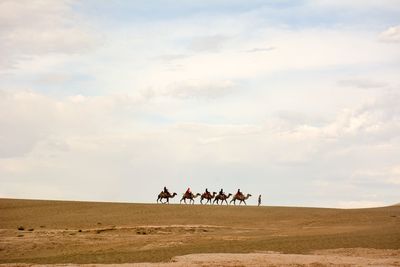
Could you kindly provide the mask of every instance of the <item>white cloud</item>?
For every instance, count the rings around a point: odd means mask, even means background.
[[[94,35],[89,32],[82,19],[72,13],[71,7],[72,1],[42,1],[36,0],[27,2],[6,0],[0,2],[0,68],[7,69],[15,66],[33,56],[55,53],[68,54],[89,51],[94,45]]]
[[[230,39],[228,36],[220,35],[211,35],[213,36],[208,36],[194,37],[190,42],[189,48],[194,51],[197,52],[217,52],[221,50],[224,44],[225,43]]]
[[[10,91],[0,90],[0,139],[3,145],[0,148],[0,157],[12,157],[25,155],[32,151],[37,143],[43,140],[62,137],[72,135],[81,135],[92,134],[102,131],[103,127],[108,123],[112,124],[116,122],[112,116],[115,111],[122,110],[129,113],[129,108],[140,103],[140,99],[121,95],[86,97],[79,95],[72,96],[62,100],[58,100],[32,91]]]
[[[353,179],[354,179],[360,182],[371,183],[377,184],[378,183],[385,183],[391,185],[400,185],[400,165],[392,165],[394,166],[390,166],[376,169],[371,169],[367,167],[363,169],[357,170],[353,173]]]
[[[263,47],[261,48],[254,48],[246,50],[243,52],[252,53],[267,52],[271,51],[277,48],[273,47]]]
[[[209,80],[215,77],[223,77],[227,79],[247,79],[287,71],[296,71],[332,68],[342,66],[377,64],[379,62],[392,62],[396,58],[400,57],[400,51],[394,47],[387,47],[371,38],[370,34],[350,31],[318,29],[292,30],[282,30],[266,29],[259,33],[257,38],[250,39],[239,37],[243,34],[239,32],[234,42],[230,43],[220,49],[219,53],[194,53],[190,57],[179,59],[179,69],[160,71],[156,71],[152,66],[147,70],[158,75],[152,79],[154,86],[179,81],[184,77],[189,80]],[[257,47],[262,47],[267,42],[277,48],[265,53],[242,53]]]
[[[270,196],[271,204],[364,206],[398,201],[398,175],[400,140],[398,74],[400,51],[397,47],[377,39],[379,25],[372,29],[364,25],[331,24],[331,19],[341,23],[337,17],[328,17],[316,25],[313,21],[288,25],[276,17],[277,8],[250,10],[233,16],[201,14],[176,18],[141,19],[117,18],[111,12],[105,20],[96,18],[96,10],[88,17],[81,17],[70,1],[33,1],[26,4],[16,1],[1,1],[0,8],[0,65],[9,72],[3,75],[0,96],[0,195],[56,198],[143,201],[153,201],[152,194],[165,184],[179,191],[186,183],[198,188],[220,184],[234,189],[238,186]],[[354,10],[389,9],[393,1],[310,1],[317,10],[345,9],[353,15]],[[88,18],[94,18],[96,33],[106,37],[107,44],[93,50],[99,43],[86,23]],[[308,4],[278,10],[288,16],[292,12],[310,12]],[[139,184],[142,190],[133,198],[130,190]],[[388,34],[393,41],[393,29]],[[36,187],[29,193],[30,184]],[[265,14],[275,15],[272,19]]]
[[[388,85],[386,84],[388,83],[377,81],[376,81],[369,79],[355,79],[354,78],[350,79],[340,80],[338,83],[339,85],[349,87],[354,87],[364,89],[382,88]]]
[[[224,96],[230,93],[234,90],[236,85],[231,81],[227,80],[219,81],[214,81],[210,82],[194,80],[188,80],[190,81],[176,82],[169,85],[166,90],[165,95],[181,98],[216,98]]]
[[[375,0],[355,0],[351,1],[341,0],[336,1],[324,0],[309,0],[309,5],[314,7],[335,8],[347,9],[349,8],[363,10],[370,9],[399,10],[400,8],[397,0],[383,0],[379,1]]]
[[[166,116],[170,119],[176,119],[175,113],[188,113],[193,107],[184,108],[173,101],[164,103],[166,112],[157,109],[161,102],[145,102],[143,106],[137,97],[118,95],[95,97],[76,95],[59,100],[29,91],[1,91],[0,131],[3,145],[1,150],[0,169],[2,195],[14,194],[18,183],[25,184],[32,182],[29,177],[43,177],[36,181],[35,190],[40,191],[40,184],[43,184],[43,195],[54,198],[75,198],[84,199],[89,195],[94,199],[129,200],[130,193],[125,189],[144,179],[149,182],[143,186],[137,201],[148,201],[157,186],[168,184],[177,189],[182,185],[180,180],[182,175],[192,177],[188,183],[193,183],[198,187],[215,182],[216,177],[222,177],[221,183],[233,188],[245,176],[253,176],[246,182],[248,191],[267,190],[261,188],[259,183],[264,184],[280,179],[281,183],[289,181],[305,194],[311,194],[315,188],[305,186],[315,179],[323,180],[327,176],[349,184],[345,192],[350,195],[365,196],[365,183],[356,188],[352,184],[360,181],[349,176],[366,165],[380,167],[389,160],[395,166],[400,144],[398,139],[393,139],[400,129],[397,117],[393,117],[393,103],[398,103],[396,96],[387,96],[381,100],[354,110],[343,111],[332,121],[320,125],[300,124],[295,120],[282,127],[280,119],[262,124],[175,122],[160,124],[143,121],[142,117]],[[377,204],[383,197],[373,197],[373,203],[353,203],[354,199],[346,199],[345,195],[335,194],[336,183],[330,183],[323,197],[332,199],[327,205],[333,205],[358,207]],[[397,176],[393,175],[377,182],[382,185],[397,185]],[[79,190],[74,189],[74,194],[58,194],[60,188],[74,188],[79,182]],[[359,163],[353,161],[354,167],[345,159],[350,158],[356,159],[368,156]],[[392,152],[380,149],[383,140]],[[24,191],[19,191],[18,196],[32,196]],[[245,168],[246,172],[237,171],[232,173],[235,168]],[[112,190],[108,189],[113,180],[120,181],[112,186]],[[262,171],[248,174],[251,169]],[[48,193],[48,189],[54,187],[54,193]],[[336,199],[343,199],[344,203],[338,203]],[[98,192],[93,192],[93,182]],[[302,178],[307,180],[302,187]],[[158,168],[151,168],[155,163]],[[274,193],[266,191],[265,195]],[[285,169],[298,170],[292,172]]]
[[[359,201],[354,201],[338,202],[336,206],[334,207],[347,209],[368,208],[381,207],[389,205],[388,203],[380,201],[373,201],[365,200],[361,200]]]
[[[73,76],[66,73],[45,73],[47,74],[40,75],[38,79],[35,82],[41,85],[53,85],[62,84],[69,81],[73,81]]]
[[[400,25],[398,26],[396,26],[390,27],[381,33],[379,37],[380,40],[386,42],[391,42],[396,43],[400,42]]]

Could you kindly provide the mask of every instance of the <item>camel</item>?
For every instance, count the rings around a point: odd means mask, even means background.
[[[174,192],[172,195],[169,193],[167,193],[163,191],[158,195],[157,202],[157,204],[160,200],[160,203],[165,204],[169,204],[169,198],[173,198],[178,194]],[[166,202],[162,202],[163,197],[164,198],[166,199]]]
[[[224,194],[218,194],[215,198],[213,202],[213,205],[216,201],[218,205],[219,204],[219,200],[221,200],[221,205],[222,205],[224,201],[225,201],[228,206],[228,204],[227,199],[231,196],[233,195],[230,192],[228,195]]]
[[[253,195],[249,194],[248,193],[245,197],[243,194],[235,194],[231,200],[230,203],[234,202],[234,205],[236,205],[236,200],[239,200],[239,206],[243,201],[245,205],[247,205],[245,201],[246,200]]]
[[[185,204],[187,204],[186,201],[188,198],[190,201],[189,203],[195,204],[194,203],[195,201],[193,200],[197,197],[202,195],[199,193],[195,194],[191,193],[184,193],[181,200],[180,201],[181,204],[182,200],[183,200]]]
[[[211,202],[213,198],[214,198],[217,193],[215,192],[213,192],[213,194],[205,192],[205,193],[202,194],[201,197],[200,201],[202,205],[203,198],[204,199],[207,199],[207,202],[204,204],[208,204],[208,203],[212,204],[212,202]]]

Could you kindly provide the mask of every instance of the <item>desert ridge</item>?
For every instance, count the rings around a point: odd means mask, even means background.
[[[273,207],[209,205],[111,203],[66,201],[0,199],[0,234],[1,240],[0,263],[38,263],[42,264],[71,263],[85,264],[159,262],[168,262],[175,257],[192,254],[207,253],[249,253],[270,251],[287,254],[306,255],[319,251],[362,248],[381,251],[389,250],[396,254],[400,247],[400,206],[395,206],[365,209],[337,209],[294,207]]]

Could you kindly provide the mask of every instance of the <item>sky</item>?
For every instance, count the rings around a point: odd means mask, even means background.
[[[400,202],[400,4],[397,0],[302,0],[298,1],[216,0],[189,1],[177,0],[131,1],[113,0],[58,1],[46,0],[0,0],[0,198],[17,198],[136,202],[153,203],[164,185],[179,196],[189,187],[195,192],[224,190],[233,193],[239,189],[254,196],[247,203],[254,204],[261,193],[264,205],[357,208],[390,205]]]

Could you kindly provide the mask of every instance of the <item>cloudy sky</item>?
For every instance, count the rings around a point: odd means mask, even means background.
[[[30,1],[0,0],[0,197],[143,202],[153,202],[164,185],[180,194],[189,186],[196,192],[206,189],[233,192],[239,188],[246,193],[262,194],[264,203],[271,205],[342,207],[367,207],[400,203],[400,2],[396,0],[334,0],[274,1],[222,0],[108,1],[102,0],[68,1],[34,0]],[[248,204],[257,202],[255,196]]]

